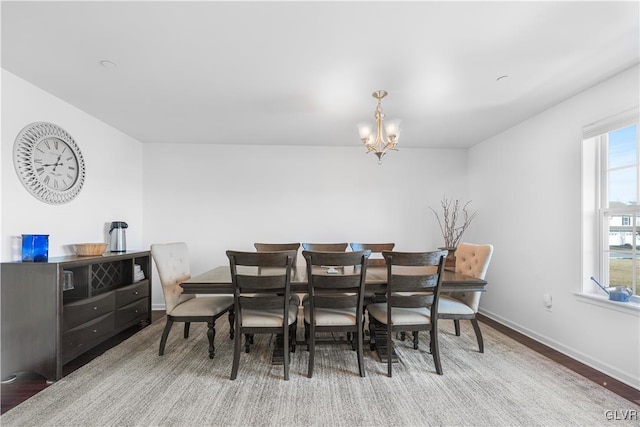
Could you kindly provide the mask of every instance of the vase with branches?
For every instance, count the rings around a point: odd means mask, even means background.
[[[470,225],[477,214],[477,211],[470,212],[469,208],[470,200],[463,204],[459,199],[448,199],[445,195],[441,201],[442,216],[434,209],[430,207],[435,215],[441,230],[444,240],[446,249],[455,250],[464,233]]]

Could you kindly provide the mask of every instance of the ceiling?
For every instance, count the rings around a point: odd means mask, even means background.
[[[376,102],[371,93],[382,88],[390,93],[381,103],[388,118],[402,118],[402,132],[398,147],[467,148],[633,65],[640,62],[640,2],[480,2],[320,2],[300,1],[278,2],[173,2],[159,1],[123,2],[1,2],[1,67],[144,143],[258,144],[340,146],[360,144],[356,123],[372,121]]]

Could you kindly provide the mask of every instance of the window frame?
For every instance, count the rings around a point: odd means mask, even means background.
[[[608,175],[611,170],[617,170],[622,168],[609,168],[608,159],[608,134],[616,130],[636,125],[636,145],[640,136],[639,108],[635,107],[624,112],[584,127],[582,143],[582,277],[580,289],[575,292],[580,300],[624,311],[640,313],[640,294],[632,296],[630,303],[619,303],[608,300],[608,295],[595,284],[593,277],[600,278],[599,282],[606,286],[609,282],[610,242],[610,219],[612,215],[629,216],[634,230],[640,230],[640,199],[636,205],[617,206],[611,207],[608,202]],[[626,166],[635,168],[638,188],[640,189],[640,147],[636,153],[635,164]],[[629,252],[632,256],[640,256],[640,252],[636,247],[640,242],[636,234]],[[634,263],[634,271],[640,268],[639,263]],[[637,278],[635,271],[633,277]]]

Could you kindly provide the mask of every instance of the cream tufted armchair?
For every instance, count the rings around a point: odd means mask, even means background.
[[[481,332],[476,317],[478,310],[481,292],[453,292],[446,295],[441,295],[439,306],[439,319],[453,319],[455,326],[455,332],[458,337],[460,334],[460,326],[459,322],[462,318],[470,320],[474,329],[477,339],[480,353],[484,353],[484,346]],[[456,259],[455,271],[479,279],[484,279],[493,253],[493,246],[488,244],[486,245],[479,245],[467,243],[460,243],[455,253]]]
[[[199,297],[189,294],[183,294],[183,290],[180,284],[190,278],[189,252],[186,243],[178,242],[179,243],[156,244],[151,245],[151,253],[158,271],[164,295],[167,321],[160,340],[159,355],[163,356],[168,335],[174,322],[184,322],[184,338],[188,338],[190,322],[206,322],[208,326],[209,358],[214,358],[215,320],[225,313],[229,312],[230,332],[230,338],[234,339],[234,324],[233,297],[224,295],[208,297]]]

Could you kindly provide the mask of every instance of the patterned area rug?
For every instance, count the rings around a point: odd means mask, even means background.
[[[271,337],[257,334],[250,354],[242,353],[237,381],[229,381],[232,359],[232,342],[228,336],[228,322],[221,318],[217,325],[216,356],[212,361],[208,357],[205,324],[192,324],[190,338],[182,339],[182,324],[176,324],[171,332],[164,356],[158,357],[158,345],[164,321],[154,323],[121,344],[3,415],[0,422],[4,426],[303,426],[311,425],[350,426],[398,425],[539,426],[592,426],[609,424],[638,426],[637,420],[623,420],[624,414],[640,411],[639,407],[505,336],[486,325],[481,325],[485,339],[485,354],[480,354],[469,322],[462,322],[462,337],[454,336],[452,322],[440,322],[440,335],[443,376],[435,374],[432,357],[427,351],[428,335],[421,335],[420,349],[415,351],[409,341],[396,341],[400,362],[394,365],[392,378],[386,377],[386,367],[367,346],[365,354],[366,378],[359,377],[356,356],[349,345],[318,345],[314,378],[306,378],[308,353],[302,345],[292,355],[290,381],[284,381],[282,367],[270,365]]]

